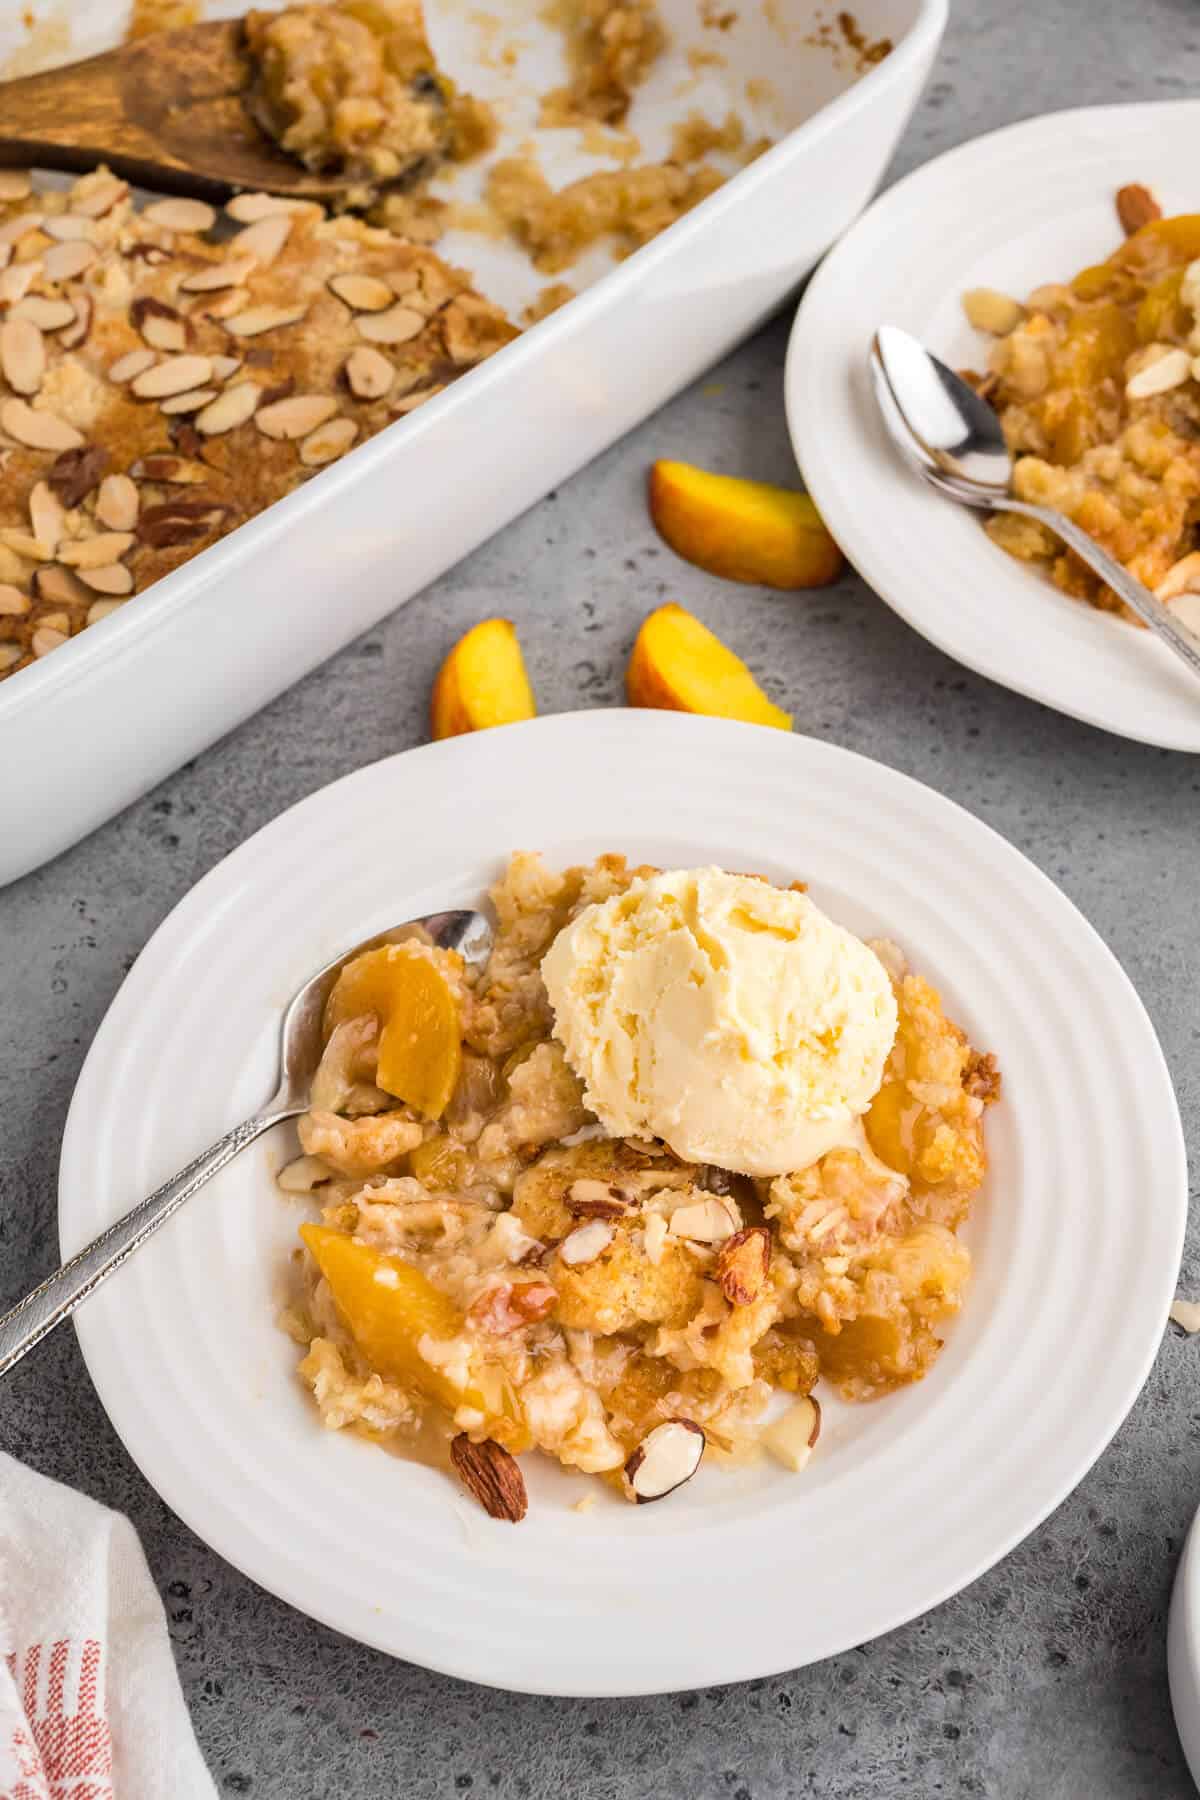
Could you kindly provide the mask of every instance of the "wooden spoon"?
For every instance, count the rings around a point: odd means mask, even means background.
[[[123,179],[150,189],[220,201],[248,189],[329,203],[351,184],[343,175],[314,175],[285,153],[254,123],[245,100],[254,72],[243,45],[241,21],[235,19],[151,35],[104,54],[48,72],[0,84],[0,166],[34,166],[84,172],[104,163]]]

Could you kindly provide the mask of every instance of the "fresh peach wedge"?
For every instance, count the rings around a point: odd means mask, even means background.
[[[514,626],[506,619],[488,619],[473,627],[454,645],[443,663],[434,684],[431,701],[432,736],[439,739],[534,717],[537,709]]]
[[[720,577],[789,591],[831,583],[841,571],[843,558],[811,499],[802,493],[759,482],[711,473],[683,462],[662,460],[653,464],[648,481],[651,518],[662,537],[681,557]]]
[[[632,705],[719,716],[791,730],[792,718],[768,699],[744,663],[694,616],[671,602],[650,613],[637,635],[626,673],[627,695]]]

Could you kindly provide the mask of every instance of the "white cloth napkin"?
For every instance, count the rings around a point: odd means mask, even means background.
[[[216,1789],[203,1764],[179,1686],[161,1605],[135,1532],[127,1519],[0,1454],[0,1800],[216,1800]]]

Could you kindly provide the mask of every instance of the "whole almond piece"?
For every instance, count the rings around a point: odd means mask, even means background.
[[[12,203],[27,198],[32,188],[32,177],[28,170],[13,169],[0,171],[0,203]]]
[[[254,381],[243,381],[227,388],[194,418],[195,429],[206,436],[222,435],[249,421],[258,405],[261,389]]]
[[[65,526],[66,511],[58,497],[45,481],[38,481],[30,493],[29,506],[30,518],[34,537],[53,551],[61,539]]]
[[[44,332],[52,332],[70,324],[75,319],[75,308],[68,300],[30,295],[15,303],[9,310],[9,319],[26,318]]]
[[[1127,236],[1132,235],[1144,225],[1162,217],[1162,209],[1156,198],[1148,188],[1141,184],[1126,184],[1118,190],[1115,197],[1116,208],[1121,226]]]
[[[36,569],[33,579],[34,590],[40,600],[56,604],[74,606],[89,603],[91,594],[74,573],[59,564],[48,564]]]
[[[46,361],[45,343],[41,330],[30,319],[10,316],[0,328],[0,367],[11,388],[18,394],[31,395],[39,390],[45,373]]]
[[[0,428],[26,447],[42,450],[60,452],[83,447],[84,439],[76,429],[51,412],[34,409],[21,399],[10,399],[0,406]]]
[[[208,357],[196,355],[182,355],[168,358],[135,377],[132,383],[132,392],[139,397],[161,399],[202,386],[211,377],[211,362]]]
[[[0,583],[0,616],[22,616],[30,611],[32,603],[30,597],[11,584]]]
[[[363,345],[352,352],[344,365],[344,375],[351,392],[359,399],[372,400],[386,395],[395,380],[395,367],[381,351]]]
[[[108,532],[62,544],[59,548],[58,559],[64,565],[77,569],[86,581],[86,571],[103,568],[118,561],[131,547],[134,541],[130,532]]]
[[[419,335],[427,323],[422,314],[403,304],[398,303],[378,313],[356,315],[355,326],[360,335],[369,342],[392,345],[407,342]]]
[[[157,360],[150,350],[133,350],[121,357],[109,367],[107,372],[109,380],[122,385],[153,366]]]
[[[476,1444],[464,1433],[460,1433],[450,1442],[451,1461],[462,1483],[493,1519],[509,1522],[519,1522],[526,1516],[528,1503],[524,1480],[518,1465],[510,1453],[489,1438]]]
[[[127,475],[118,473],[106,476],[100,484],[95,505],[96,518],[113,532],[130,532],[136,523],[139,507],[139,494],[137,486]]]
[[[376,277],[351,272],[332,276],[326,283],[332,293],[355,312],[377,313],[389,308],[393,303],[395,296],[388,283]]]
[[[763,1226],[753,1226],[737,1232],[723,1243],[717,1257],[715,1272],[726,1299],[732,1307],[749,1305],[760,1296],[766,1284],[770,1262],[771,1242],[769,1230]]]
[[[182,198],[170,198],[150,203],[140,215],[146,222],[173,231],[201,233],[210,229],[216,220],[216,213],[210,205],[197,200]]]
[[[55,243],[45,254],[42,260],[43,272],[48,280],[58,283],[70,280],[81,274],[95,261],[97,252],[91,244],[83,242]]]
[[[259,265],[268,266],[275,261],[287,242],[292,228],[292,220],[285,214],[274,214],[248,226],[239,233],[235,241],[235,248],[238,254],[252,257]]]
[[[341,417],[333,419],[307,435],[300,444],[300,461],[307,467],[319,467],[338,459],[349,450],[358,433],[358,425],[354,420]]]
[[[133,576],[124,564],[116,563],[110,565],[79,571],[81,580],[90,588],[102,594],[116,596],[129,594],[133,587]]]
[[[299,322],[306,316],[307,307],[288,308],[263,305],[249,308],[227,320],[227,329],[234,335],[240,337],[252,337]]]
[[[298,439],[306,436],[331,418],[337,412],[337,401],[331,397],[314,394],[300,394],[283,399],[259,409],[255,416],[256,427],[267,436],[274,439]]]

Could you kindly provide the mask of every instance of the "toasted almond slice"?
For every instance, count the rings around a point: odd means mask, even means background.
[[[153,366],[157,359],[150,350],[133,350],[124,355],[111,365],[107,372],[108,378],[115,383],[124,384]]]
[[[57,563],[50,563],[40,567],[34,572],[33,585],[38,598],[48,602],[75,606],[88,603],[90,596],[88,591],[73,572]]]
[[[105,477],[100,484],[95,503],[96,518],[113,532],[130,532],[136,522],[139,509],[139,492],[135,483],[125,474],[117,473]]]
[[[624,1473],[632,1497],[640,1504],[663,1498],[691,1478],[699,1467],[706,1447],[705,1432],[696,1422],[674,1417],[655,1427],[646,1435],[625,1464]]]
[[[395,367],[382,352],[367,346],[361,346],[351,353],[344,366],[344,375],[351,392],[359,399],[370,400],[380,398],[388,392],[395,379]]]
[[[389,308],[396,298],[387,282],[373,276],[349,272],[331,277],[326,284],[332,293],[355,312],[377,313]]]
[[[0,224],[0,243],[15,244],[31,232],[41,228],[45,216],[42,212],[31,211],[14,216]]]
[[[1171,390],[1187,381],[1191,372],[1191,358],[1186,350],[1166,344],[1152,344],[1145,353],[1146,359],[1124,385],[1127,399],[1143,399]]]
[[[91,604],[86,615],[86,625],[91,626],[103,618],[109,616],[127,603],[126,598],[108,598],[95,601]]]
[[[227,320],[227,329],[237,337],[253,337],[274,329],[300,322],[306,315],[308,307],[290,308],[267,306],[251,307]]]
[[[96,260],[97,251],[90,243],[80,242],[55,243],[45,254],[42,260],[43,272],[48,280],[59,283],[73,279],[82,273]]]
[[[133,478],[167,484],[196,484],[208,480],[213,471],[203,463],[168,454],[160,454],[141,459],[132,465],[130,473]]]
[[[261,388],[254,381],[243,381],[227,388],[221,393],[194,418],[196,430],[207,436],[221,435],[238,427],[250,419],[259,403]]]
[[[85,571],[95,570],[116,562],[127,553],[135,540],[130,532],[108,532],[62,544],[59,548],[58,559],[60,563],[79,570],[82,579],[86,579]]]
[[[234,316],[246,309],[250,296],[249,289],[243,285],[219,292],[215,297],[197,303],[193,308],[192,316],[217,321],[222,321]]]
[[[219,355],[212,358],[212,369],[214,378],[223,381],[227,380],[242,367],[242,359],[233,356]]]
[[[34,537],[53,551],[61,539],[65,526],[66,511],[58,497],[45,481],[38,481],[31,492],[29,503],[30,518]]]
[[[56,331],[70,324],[76,316],[74,306],[66,299],[54,299],[31,295],[15,303],[9,310],[9,319],[27,319],[44,332]]]
[[[74,348],[85,340],[90,330],[93,313],[93,304],[90,295],[81,289],[73,290],[75,315],[73,321],[61,330],[59,341],[60,345],[65,348]]]
[[[199,411],[217,397],[219,390],[215,387],[202,387],[165,399],[160,406],[160,411],[167,416],[182,415]]]
[[[71,194],[72,211],[89,219],[97,219],[108,212],[129,193],[128,184],[113,178],[96,183],[84,191],[80,191],[83,184],[78,184]]]
[[[151,312],[143,315],[137,322],[140,333],[147,344],[156,350],[170,354],[184,353],[187,346],[187,327],[183,318],[177,315],[173,317],[157,312]]]
[[[67,641],[68,633],[52,626],[42,624],[33,632],[30,646],[35,657],[40,658]]]
[[[713,1196],[700,1201],[677,1207],[670,1216],[669,1229],[671,1235],[703,1244],[719,1243],[731,1237],[737,1229],[737,1223],[729,1206],[723,1199]]]
[[[82,447],[85,441],[81,433],[51,412],[32,408],[24,400],[10,399],[0,406],[0,428],[28,448],[58,452]]]
[[[348,451],[358,434],[358,425],[353,419],[335,418],[317,429],[304,438],[300,446],[300,461],[307,467],[319,467],[336,460]]]
[[[0,301],[13,303],[22,299],[41,274],[40,260],[28,263],[14,265],[0,271]]]
[[[38,623],[66,633],[70,633],[71,621],[69,614],[62,610],[44,614]]]
[[[31,534],[16,528],[1,528],[0,533],[0,545],[25,559],[40,562],[50,561],[52,552],[49,547]]]
[[[47,235],[60,242],[77,241],[93,242],[94,226],[92,219],[73,213],[66,213],[45,218],[42,228]]]
[[[256,413],[255,424],[264,434],[273,439],[298,439],[306,436],[331,418],[337,412],[337,401],[331,397],[314,394],[299,394],[283,399],[262,408]]]
[[[37,325],[24,317],[8,317],[0,328],[0,367],[11,388],[18,394],[31,395],[39,390],[45,373],[46,357],[44,338]]]
[[[426,388],[412,391],[395,401],[392,410],[394,416],[398,417],[408,414],[443,391],[445,384],[437,384]]]
[[[559,1260],[569,1268],[585,1266],[596,1260],[613,1241],[615,1234],[612,1225],[602,1220],[594,1220],[571,1232],[562,1242],[558,1250]]]
[[[275,215],[296,213],[306,210],[312,203],[288,199],[265,193],[245,193],[234,196],[226,205],[225,210],[230,217],[243,224],[251,224]]]
[[[163,399],[201,386],[209,380],[212,370],[211,360],[207,356],[193,355],[171,356],[135,377],[132,383],[132,393],[142,398]]]
[[[29,170],[11,169],[0,170],[0,203],[13,203],[28,197],[32,188],[32,179]]]
[[[238,254],[251,257],[260,265],[267,266],[273,263],[288,241],[292,227],[292,220],[285,214],[276,214],[249,225],[238,234],[234,247]]]
[[[355,326],[361,337],[373,343],[398,344],[409,341],[420,334],[426,322],[422,314],[407,305],[397,303],[383,312],[356,315]]]
[[[180,284],[180,290],[192,293],[213,292],[237,286],[246,280],[256,266],[252,257],[232,257],[224,261],[211,264],[184,278]]]
[[[31,598],[15,586],[5,583],[0,583],[0,616],[22,616],[30,611],[32,604]]]
[[[145,207],[141,215],[146,222],[172,231],[198,233],[208,231],[216,221],[216,211],[206,203],[192,199],[180,198],[169,198],[154,202]]]
[[[13,252],[11,244],[0,244],[0,270],[6,269],[11,261]]]
[[[20,646],[15,644],[0,644],[0,673],[8,672],[20,660],[23,654]]]
[[[133,587],[133,577],[128,568],[122,563],[115,563],[110,565],[80,571],[80,578],[89,588],[106,595],[124,595],[130,593]]]
[[[807,1464],[820,1433],[821,1413],[818,1401],[811,1395],[800,1400],[762,1433],[761,1442],[771,1455],[792,1472],[800,1472]]]

